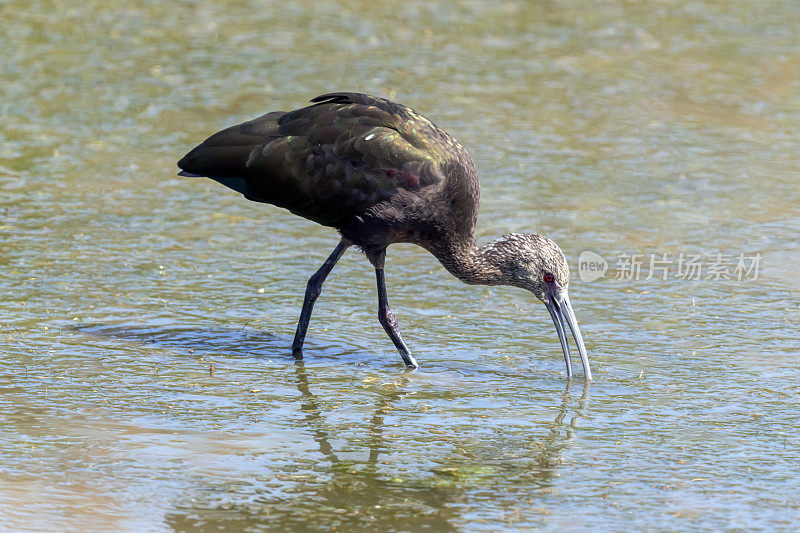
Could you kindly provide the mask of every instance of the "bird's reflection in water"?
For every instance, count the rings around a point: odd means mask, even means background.
[[[330,469],[324,469],[320,478],[297,488],[300,493],[297,500],[275,505],[275,501],[269,503],[270,523],[279,523],[282,528],[295,531],[307,529],[307,512],[330,513],[329,517],[345,529],[361,528],[370,523],[377,530],[390,529],[401,519],[404,530],[433,529],[440,531],[455,531],[452,521],[457,511],[449,503],[464,498],[463,489],[453,486],[441,487],[428,483],[408,483],[395,477],[392,472],[383,472],[378,463],[381,454],[389,451],[383,434],[385,417],[408,392],[402,388],[409,378],[401,377],[399,382],[400,388],[393,390],[382,390],[376,400],[366,431],[369,454],[365,460],[342,459],[331,443],[336,437],[336,430],[327,426],[323,404],[312,391],[312,380],[303,362],[296,361],[294,367],[295,384],[301,395],[300,408],[321,454],[331,463]]]
[[[330,432],[327,428],[324,420],[320,403],[315,395],[311,392],[308,373],[302,360],[297,360],[294,364],[297,388],[302,398],[301,409],[305,415],[306,422],[313,432],[315,440],[318,444],[320,452],[333,463],[338,463],[339,459],[332,447],[329,436]],[[385,414],[392,409],[392,404],[404,396],[406,392],[400,389],[393,391],[385,391],[379,397],[372,416],[368,430],[369,440],[369,457],[366,464],[374,466],[380,453],[385,447],[382,435]]]
[[[177,513],[170,517],[171,524],[178,529],[219,527],[241,529],[261,527],[298,531],[315,529],[306,520],[313,515],[317,523],[348,530],[372,529],[376,530],[393,529],[401,522],[404,530],[433,529],[439,531],[456,531],[463,515],[485,506],[475,492],[504,494],[530,506],[537,494],[528,493],[531,486],[545,488],[555,484],[562,466],[562,454],[579,435],[579,422],[588,406],[590,385],[585,383],[576,407],[572,382],[558,396],[557,415],[544,434],[536,431],[512,446],[523,454],[496,460],[504,452],[498,450],[498,443],[484,441],[473,448],[472,457],[447,457],[446,464],[455,468],[442,468],[441,457],[419,464],[419,475],[400,474],[407,479],[400,479],[390,465],[393,454],[401,451],[387,443],[384,433],[385,419],[395,411],[408,392],[402,377],[400,387],[394,390],[380,389],[365,431],[368,456],[360,460],[345,458],[343,452],[335,449],[338,429],[328,424],[326,402],[315,395],[313,373],[299,360],[290,373],[300,394],[301,420],[308,428],[324,460],[311,465],[316,475],[309,476],[285,491],[290,497],[278,497],[266,491],[255,499],[259,507],[230,505],[223,509],[194,510],[191,514]],[[474,432],[446,437],[460,447],[469,448],[475,443]],[[518,523],[540,524],[541,516],[535,513],[527,517],[523,509]],[[508,487],[519,487],[526,491],[513,497]]]
[[[301,410],[305,415],[306,423],[312,430],[314,435],[314,439],[318,444],[321,453],[333,463],[338,463],[339,459],[333,450],[333,448],[329,441],[329,431],[325,426],[325,422],[322,413],[319,402],[310,389],[308,374],[305,368],[303,361],[296,361],[295,366],[296,384],[298,389],[302,396]]]
[[[575,438],[579,422],[588,406],[588,402],[591,382],[584,381],[581,395],[578,400],[578,404],[572,416],[565,422],[573,399],[572,394],[573,382],[569,380],[561,397],[561,401],[556,418],[549,430],[549,434],[539,444],[540,450],[535,454],[534,462],[537,466],[536,476],[540,478],[540,482],[545,482],[558,475],[558,469],[562,463],[561,454]]]

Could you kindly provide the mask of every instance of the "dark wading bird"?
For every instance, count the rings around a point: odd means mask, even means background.
[[[188,153],[178,164],[184,176],[209,177],[255,201],[273,204],[320,224],[336,228],[342,236],[338,245],[309,281],[292,348],[293,355],[299,359],[312,310],[325,279],[348,247],[358,245],[376,270],[380,322],[409,368],[418,366],[401,337],[396,320],[388,305],[384,277],[384,263],[387,246],[400,242],[413,243],[431,252],[451,274],[467,284],[508,285],[528,290],[545,304],[554,322],[566,363],[567,377],[573,374],[564,321],[575,339],[587,380],[592,378],[583,341],[568,295],[569,270],[564,254],[552,240],[537,234],[508,234],[486,245],[478,246],[474,237],[479,201],[479,182],[475,166],[468,152],[448,134],[411,109],[388,100],[357,93],[331,93],[312,99],[313,105],[289,112],[273,112],[218,132]]]

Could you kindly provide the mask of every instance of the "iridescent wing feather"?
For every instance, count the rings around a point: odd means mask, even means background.
[[[401,190],[416,191],[439,184],[444,178],[441,168],[447,157],[447,136],[426,119],[403,106],[381,99],[355,93],[333,93],[313,99],[314,105],[286,113],[274,112],[219,132],[194,149],[178,163],[184,171],[212,178],[240,192],[252,200],[270,203],[287,209],[296,214],[325,225],[340,227],[377,204],[389,200]]]

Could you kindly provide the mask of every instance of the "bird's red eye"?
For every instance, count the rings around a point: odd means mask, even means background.
[[[545,273],[544,276],[544,281],[548,283],[553,283],[554,281],[554,277],[553,275],[549,273]]]

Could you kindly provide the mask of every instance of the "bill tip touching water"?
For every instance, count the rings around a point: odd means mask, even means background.
[[[565,360],[568,378],[573,374],[566,330],[571,330],[588,381],[592,377],[585,346],[568,294],[569,271],[564,254],[552,240],[537,234],[508,234],[485,245],[478,245],[474,236],[477,219],[480,189],[476,168],[468,152],[456,140],[412,109],[388,100],[357,93],[331,93],[312,99],[312,105],[289,112],[276,111],[218,132],[190,151],[178,164],[184,176],[211,178],[255,201],[273,204],[300,216],[338,230],[342,240],[309,281],[292,347],[293,356],[301,360],[303,345],[311,314],[326,278],[346,250],[354,244],[362,250],[375,269],[378,294],[378,319],[409,369],[418,366],[400,334],[398,324],[388,304],[384,274],[385,252],[391,244],[404,242],[418,245],[432,253],[449,272],[467,284],[508,285],[528,290],[544,303],[554,323]]]

